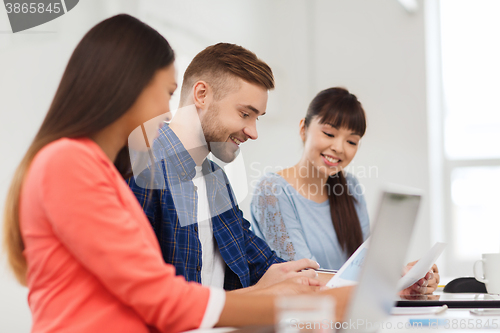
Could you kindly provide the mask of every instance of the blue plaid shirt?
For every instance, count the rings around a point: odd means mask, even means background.
[[[194,281],[201,283],[202,249],[198,235],[197,212],[197,192],[192,180],[196,174],[194,161],[174,132],[167,126],[160,128],[160,135],[154,142],[151,156],[155,159],[139,176],[130,178],[128,184],[138,199],[152,225],[160,244],[164,260],[175,266],[177,275],[183,275],[187,281]],[[222,169],[212,161],[205,160],[201,168],[206,182],[208,200],[212,216],[213,233],[221,255],[226,264],[224,289],[231,290],[250,286],[256,283],[273,263],[285,262],[275,254],[264,241],[255,235],[250,229],[250,223],[244,218],[237,204],[227,177]],[[154,169],[153,175],[150,169]]]

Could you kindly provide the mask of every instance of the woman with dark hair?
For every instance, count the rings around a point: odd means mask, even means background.
[[[304,152],[298,163],[292,167],[279,172],[267,174],[260,180],[251,203],[253,227],[257,235],[265,239],[280,257],[289,260],[308,258],[315,260],[324,268],[339,269],[347,259],[369,235],[369,221],[365,202],[362,191],[355,177],[343,171],[353,159],[357,151],[359,143],[366,130],[366,123],[364,110],[356,97],[343,88],[331,88],[322,91],[311,101],[305,117],[300,122],[300,136],[304,144]]]
[[[4,222],[4,241],[10,265],[19,281],[30,289],[28,299],[33,317],[32,332],[175,332],[216,325],[235,326],[274,322],[273,297],[254,295],[266,292],[266,288],[247,290],[247,294],[233,293],[188,282],[176,275],[174,267],[164,263],[156,237],[141,207],[123,179],[131,172],[126,144],[130,133],[140,127],[145,138],[153,138],[169,110],[170,97],[176,88],[173,51],[166,40],[152,28],[128,15],[117,15],[98,24],[86,34],[73,52],[49,110],[36,136],[16,171],[7,198]],[[305,292],[317,289],[318,281],[302,277],[273,286],[273,291]],[[349,290],[341,289],[328,294],[337,295],[338,311],[341,315]]]
[[[354,176],[344,171],[356,155],[360,141],[366,130],[366,122],[365,113],[359,100],[346,89],[337,87],[323,90],[317,94],[310,104],[305,117],[300,122],[300,136],[304,144],[304,151],[298,163],[292,167],[282,170],[277,173],[268,173],[261,178],[257,186],[251,203],[252,227],[256,234],[267,241],[270,246],[282,258],[289,260],[307,258],[317,261],[322,268],[338,270],[369,235],[370,228],[363,188]],[[430,273],[411,288],[417,292],[433,291],[438,284]],[[421,288],[426,286],[430,281],[430,288]]]

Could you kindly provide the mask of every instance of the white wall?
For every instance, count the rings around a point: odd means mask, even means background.
[[[24,33],[0,34],[0,148],[4,157],[0,169],[0,207],[1,211],[12,173],[38,128],[49,105],[71,52],[86,31],[97,22],[118,12],[127,12],[138,16],[164,34],[178,54],[178,66],[182,70],[193,56],[206,46],[221,41],[237,43],[252,50],[272,67],[276,77],[276,90],[269,95],[268,114],[259,121],[259,140],[245,144],[242,148],[250,186],[265,167],[287,167],[297,162],[302,151],[297,129],[308,103],[319,90],[336,85],[344,86],[357,95],[367,111],[368,129],[359,152],[353,163],[356,174],[364,168],[376,167],[379,176],[359,179],[366,187],[366,197],[371,213],[377,204],[377,193],[382,184],[389,182],[418,187],[428,191],[428,166],[423,7],[413,15],[406,13],[396,0],[315,0],[177,1],[112,1],[84,0],[67,14],[54,21]],[[3,256],[0,262],[0,332],[16,333],[29,331],[31,320],[26,301],[27,289],[18,286],[7,269]],[[429,205],[426,201],[421,212],[416,236],[411,249],[410,258],[416,258],[419,246],[430,247]],[[0,30],[9,30],[4,7],[0,6]],[[241,205],[248,217],[249,197]]]

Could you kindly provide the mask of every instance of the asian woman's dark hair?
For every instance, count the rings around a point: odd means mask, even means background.
[[[329,124],[337,128],[346,128],[363,136],[366,130],[366,122],[365,113],[361,104],[354,95],[345,89],[336,87],[324,90],[317,94],[309,105],[305,119],[306,130],[314,117],[318,117],[320,124]],[[340,246],[350,256],[362,244],[363,240],[362,232],[360,222],[354,205],[355,197],[349,192],[346,178],[342,170],[336,174],[328,178],[327,183],[328,196],[332,221]]]
[[[23,255],[24,245],[19,224],[19,207],[20,194],[25,175],[35,155],[46,145],[61,138],[90,137],[114,122],[127,112],[152,79],[156,72],[172,64],[174,60],[174,53],[168,42],[157,31],[132,16],[121,14],[102,21],[91,29],[78,44],[69,61],[48,112],[39,130],[16,171],[7,196],[4,218],[4,244],[10,265],[20,283],[26,284],[27,261]],[[115,165],[124,178],[131,175],[130,161],[127,146],[118,153]]]

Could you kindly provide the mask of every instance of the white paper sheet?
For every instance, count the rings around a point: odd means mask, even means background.
[[[337,274],[330,279],[326,286],[333,288],[354,285],[358,283],[359,275],[368,249],[369,241],[369,237],[353,254],[339,270]],[[398,290],[400,291],[409,287],[425,276],[435,262],[441,254],[446,246],[446,244],[438,242],[398,281]]]
[[[446,246],[446,244],[438,242],[407,272],[398,282],[398,289],[400,291],[409,287],[425,276],[427,272],[431,269],[433,265],[441,254]]]
[[[365,242],[358,247],[358,248],[332,278],[326,285],[331,288],[341,287],[346,286],[354,285],[358,283],[361,267],[364,261],[368,247],[369,237]]]

